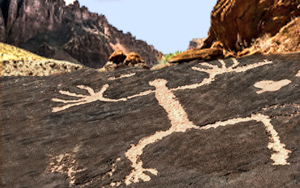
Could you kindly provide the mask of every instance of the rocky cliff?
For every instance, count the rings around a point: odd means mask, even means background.
[[[99,15],[89,12],[85,6],[81,7],[77,1],[70,5],[66,6],[64,0],[39,0],[35,1],[27,0],[12,0],[8,1],[0,0],[0,41],[15,45],[21,47],[30,51],[46,57],[58,59],[68,60],[72,62],[79,62],[89,67],[98,68],[103,66],[112,52],[117,49],[122,50],[127,53],[133,51],[141,55],[145,62],[150,66],[157,63],[158,51],[144,41],[138,40],[129,33],[125,34],[109,24],[104,15]]]
[[[91,69],[87,69],[68,74],[45,77],[1,77],[2,100],[1,125],[1,155],[2,159],[1,174],[2,188],[21,187],[39,188],[44,187],[80,187],[84,188],[105,187],[204,187],[300,187],[300,61],[300,53],[265,56],[259,55],[236,59],[226,59],[208,62],[196,61],[155,71],[147,71],[131,68],[108,73],[100,73]]]
[[[183,62],[188,60],[190,61],[196,59],[213,60],[218,58],[231,57],[239,57],[255,53],[278,53],[299,51],[299,25],[300,7],[300,0],[263,0],[265,1],[255,0],[248,1],[242,0],[218,0],[211,14],[211,26],[209,30],[208,37],[204,40],[202,45],[198,48],[187,51],[171,58],[169,62]],[[257,47],[257,42],[261,46],[267,45],[262,49]],[[268,35],[268,39],[274,37],[268,41],[265,40]]]
[[[211,14],[211,26],[209,31],[209,35],[205,43],[204,47],[210,47],[214,41],[220,41],[226,49],[239,51],[244,44],[246,46],[251,44],[252,40],[267,34],[273,36],[278,33],[279,30],[294,18],[300,15],[300,0],[263,0],[265,1],[255,0],[248,1],[240,0],[218,0],[218,1]]]

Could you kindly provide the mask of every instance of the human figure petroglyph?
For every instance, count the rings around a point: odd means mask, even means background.
[[[126,101],[133,98],[149,94],[155,92],[151,90],[145,91],[139,94],[127,97],[127,98],[116,99],[112,99],[104,97],[104,93],[110,85],[106,84],[102,86],[100,91],[96,92],[91,88],[87,86],[79,85],[77,87],[84,90],[88,91],[89,95],[83,95],[61,90],[59,92],[64,95],[80,98],[76,100],[66,100],[55,98],[51,100],[55,102],[65,103],[67,105],[60,107],[54,107],[51,112],[56,112],[65,110],[71,107],[89,103],[94,102],[98,100],[106,102],[113,102]],[[208,85],[212,83],[217,75],[234,72],[238,73],[240,72],[244,72],[248,70],[263,66],[272,63],[272,61],[266,61],[257,63],[249,65],[242,67],[238,67],[239,63],[236,59],[232,59],[233,65],[228,68],[223,60],[218,60],[221,64],[220,69],[217,65],[213,65],[206,63],[201,63],[201,65],[208,67],[208,69],[196,67],[191,68],[197,71],[205,72],[209,74],[209,78],[206,78],[199,83],[184,86],[180,86],[171,90],[173,91],[189,89],[195,89],[204,85]]]
[[[154,90],[150,90],[131,96],[124,98],[116,99],[112,99],[105,97],[104,92],[108,89],[109,85],[107,84],[103,85],[101,89],[96,93],[92,88],[85,86],[77,86],[77,87],[88,91],[89,95],[80,95],[75,93],[71,93],[67,91],[58,91],[62,94],[73,97],[80,98],[76,100],[65,100],[54,98],[53,101],[67,104],[61,107],[56,107],[52,109],[52,112],[58,112],[74,106],[86,104],[99,100],[105,102],[113,102],[126,101],[136,97],[139,97],[154,93],[159,105],[162,106],[167,113],[171,123],[171,127],[165,131],[158,131],[154,134],[143,138],[135,145],[131,145],[131,148],[125,152],[125,156],[131,161],[131,166],[133,169],[129,175],[127,175],[124,181],[126,185],[139,182],[141,180],[146,181],[150,181],[151,177],[144,172],[149,172],[155,176],[159,172],[155,169],[147,169],[143,168],[143,162],[140,158],[143,153],[143,149],[148,145],[156,142],[176,132],[185,132],[189,129],[202,130],[212,128],[217,128],[221,126],[231,125],[249,121],[261,122],[265,127],[268,133],[269,141],[268,148],[272,151],[271,158],[273,161],[273,165],[288,165],[287,158],[288,160],[288,155],[291,151],[285,148],[284,144],[280,142],[278,134],[271,123],[271,117],[261,114],[253,114],[249,117],[232,119],[203,126],[197,126],[189,120],[187,115],[184,109],[176,98],[172,91],[174,91],[199,88],[204,85],[208,85],[215,81],[216,76],[228,73],[236,73],[243,72],[272,63],[272,61],[265,61],[243,66],[239,66],[240,63],[235,59],[232,59],[233,65],[226,67],[224,60],[219,60],[221,66],[214,65],[206,63],[199,64],[204,68],[195,67],[191,68],[194,70],[208,73],[208,78],[204,78],[200,83],[192,84],[169,89],[166,85],[168,81],[161,79],[156,79],[148,83],[156,88]],[[114,185],[121,182],[113,182]]]
[[[215,128],[215,129],[221,126],[231,125],[246,122],[254,121],[263,123],[266,129],[270,136],[269,141],[268,148],[273,152],[270,158],[274,161],[273,165],[286,165],[290,164],[287,162],[288,154],[292,151],[285,149],[285,144],[281,143],[278,134],[271,123],[270,117],[262,114],[255,114],[251,115],[251,117],[231,119],[223,122],[217,122],[213,124],[206,125],[202,127],[197,126],[192,122],[188,118],[188,116],[183,108],[170,89],[166,88],[167,80],[158,79],[149,83],[156,88],[155,93],[156,98],[161,106],[165,109],[171,122],[171,126],[168,130],[164,131],[157,131],[155,134],[140,140],[137,145],[132,145],[130,149],[125,153],[126,156],[132,163],[131,167],[135,169],[125,178],[125,184],[128,185],[132,183],[137,183],[140,179],[148,182],[151,178],[143,172],[151,172],[154,176],[158,173],[156,169],[143,169],[143,163],[140,159],[144,148],[148,145],[156,142],[174,133],[179,132],[185,132],[190,129],[204,130],[206,129]]]

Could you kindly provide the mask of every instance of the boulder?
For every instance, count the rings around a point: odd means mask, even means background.
[[[114,63],[114,64],[118,64],[123,63],[126,58],[126,54],[123,54],[125,53],[121,50],[115,50],[111,55],[108,60]]]
[[[198,48],[186,51],[172,57],[169,60],[170,63],[180,63],[188,61],[197,60],[212,60],[225,57],[224,56],[223,51],[223,49],[215,47],[207,49],[200,49]]]
[[[126,55],[126,59],[124,60],[124,64],[130,66],[135,66],[133,65],[144,63],[144,61],[139,54],[138,54],[134,52],[130,52],[130,53]]]
[[[121,50],[115,50],[111,55],[108,60],[109,60],[105,65],[103,68],[99,69],[100,72],[106,72],[115,70],[120,68],[137,67],[146,69],[150,69],[140,55],[134,52],[129,52],[131,53],[126,54]]]
[[[267,34],[273,36],[285,25],[293,18],[300,15],[300,10],[299,8],[300,0],[281,1],[273,0],[263,0],[265,1],[257,0],[248,1],[242,0],[219,0],[211,13],[211,26],[209,32],[209,36],[204,43],[203,47],[206,48],[211,46],[214,41],[218,40],[223,43],[225,48],[228,50],[233,50],[238,51],[243,50],[243,47],[247,47],[251,45],[252,40]]]

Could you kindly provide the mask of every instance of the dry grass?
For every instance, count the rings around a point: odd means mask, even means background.
[[[254,40],[254,41],[251,46],[238,53],[238,57],[244,56],[247,55],[252,55],[257,53],[266,54],[284,53],[295,52],[300,51],[300,17],[296,17],[291,20],[288,24],[281,28],[279,32],[274,36],[267,34]]]
[[[265,51],[270,49],[271,48],[273,43],[272,40],[271,35],[269,34],[265,34],[265,35],[261,37],[256,40],[254,45],[256,48],[257,49],[262,50],[260,51]]]
[[[10,60],[47,60],[46,58],[42,57],[27,51],[11,45],[3,43],[0,42],[0,76],[2,76],[3,68],[3,61]]]
[[[83,66],[78,64],[74,64],[67,61],[61,61],[50,59],[45,58],[37,55],[25,50],[4,43],[0,43],[0,68],[1,70],[0,75],[3,76],[47,76],[55,74],[61,74],[75,71],[81,69],[86,68]]]
[[[25,50],[19,48],[14,46],[12,46],[8,44],[2,43],[0,41],[0,60],[1,62],[7,60],[47,60],[47,58],[42,57]]]

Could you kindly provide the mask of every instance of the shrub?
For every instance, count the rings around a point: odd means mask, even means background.
[[[159,64],[163,64],[168,63],[168,60],[174,56],[179,54],[183,52],[181,51],[177,51],[174,53],[170,53],[164,56],[160,62]]]

